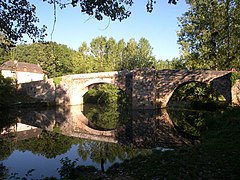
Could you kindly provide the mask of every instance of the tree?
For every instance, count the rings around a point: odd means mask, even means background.
[[[45,35],[46,25],[40,28],[36,25],[39,21],[36,15],[36,6],[29,3],[29,0],[0,0],[0,36],[4,37],[0,39],[0,45],[6,48],[12,47],[16,42],[24,39],[25,34],[29,37],[34,40],[43,40]],[[117,19],[121,21],[129,17],[131,13],[128,8],[133,5],[134,1],[132,0],[106,0],[108,1],[100,0],[71,0],[67,1],[59,0],[41,0],[44,2],[54,5],[54,11],[56,11],[57,4],[61,9],[66,7],[70,5],[74,7],[79,6],[82,12],[94,17],[98,20],[102,20],[104,16],[109,17],[113,21]],[[153,6],[156,2],[152,0],[148,0],[146,6],[148,12],[152,12]],[[168,3],[172,4],[176,4],[178,0],[168,0]]]
[[[107,38],[102,36],[95,38],[91,41],[90,46],[92,55],[93,54],[95,60],[95,64],[94,62],[97,71],[105,71],[103,70],[107,67],[104,65],[107,65],[106,60],[106,52]]]
[[[73,69],[73,73],[87,73],[94,72],[95,68],[94,62],[94,58],[90,51],[90,49],[87,44],[86,42],[83,42],[79,48],[78,52],[77,52],[75,57],[74,55],[72,61]]]
[[[138,60],[138,64],[139,64],[138,68],[151,67],[153,66],[155,61],[156,61],[152,54],[152,52],[153,48],[151,46],[149,42],[146,38],[140,38],[138,45],[139,56]]]
[[[9,77],[5,78],[0,73],[0,106],[8,103],[9,99],[13,97],[16,91],[16,87],[14,82],[12,78]]]
[[[123,69],[132,69],[137,68],[138,64],[137,60],[138,56],[138,44],[135,39],[131,38],[127,43],[125,50],[125,56],[123,65]]]
[[[74,50],[72,50],[65,45],[54,43],[56,42],[47,42],[45,43],[40,43],[26,44],[15,46],[17,47],[12,50],[13,57],[8,57],[8,61],[9,59],[14,60],[18,60],[24,62],[38,64],[40,64],[44,71],[49,77],[53,77],[60,76],[66,74],[72,73],[74,67],[72,65],[73,61],[72,60],[74,57],[76,53]]]
[[[140,38],[139,42],[138,43],[135,39],[131,38],[127,43],[125,48],[123,52],[123,59],[121,62],[121,69],[129,69],[131,70],[137,68],[150,68],[156,64],[156,60],[154,56],[152,54],[152,48],[148,40],[144,38]]]
[[[93,16],[98,20],[102,20],[104,15],[105,16],[109,17],[113,21],[117,19],[120,21],[129,17],[131,13],[128,9],[129,9],[129,7],[133,5],[134,1],[135,0],[110,0],[106,1],[102,0],[95,0],[97,1],[91,0],[92,1],[86,0],[73,0],[66,2],[65,2],[61,0],[44,0],[42,1],[47,1],[48,3],[56,5],[56,4],[60,6],[60,8],[64,8],[68,6],[69,5],[73,5],[71,6],[76,7],[78,5],[80,6],[81,12],[85,13],[91,16]],[[152,12],[153,8],[153,5],[157,2],[153,0],[148,0],[146,6],[146,8],[148,12]],[[168,0],[168,3],[176,5],[178,0]]]
[[[38,137],[36,137],[20,141],[17,142],[17,144],[16,149],[20,150],[25,151],[27,150],[32,152],[34,154],[38,154],[42,155],[47,158],[53,158],[59,155],[66,153],[71,147],[71,146],[80,142],[82,141],[78,138],[65,136],[59,133],[57,133],[46,131],[42,131],[41,135]]]
[[[1,37],[0,45],[6,47],[10,47],[18,41],[24,40],[23,39],[25,34],[32,39],[38,39],[43,40],[44,36],[46,35],[45,32],[46,28],[44,25],[41,29],[35,25],[39,22],[39,20],[36,16],[36,7],[28,2],[28,0],[12,0],[14,1],[6,0],[1,0],[0,3],[0,34],[2,38]]]
[[[226,70],[232,68],[240,69],[240,45],[239,43],[240,37],[239,33],[240,29],[240,14],[239,12],[240,4],[239,0],[191,0],[191,7],[179,20],[181,29],[178,33],[179,38],[178,42],[182,47],[182,59],[189,70],[190,69],[205,69]]]
[[[124,51],[126,44],[124,40],[125,39],[120,39],[122,40],[118,41],[117,46],[117,57],[116,64],[117,62],[116,67],[115,71],[116,70],[122,70],[123,68],[124,52]]]

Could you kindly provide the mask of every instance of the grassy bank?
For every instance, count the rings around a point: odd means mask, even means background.
[[[219,113],[216,115],[209,118],[206,122],[208,129],[201,135],[201,143],[195,146],[186,148],[182,148],[175,151],[161,152],[156,151],[151,154],[152,155],[139,157],[125,162],[119,165],[115,165],[108,170],[107,174],[116,177],[122,176],[135,179],[240,179],[240,108],[236,109],[228,109],[223,114]]]

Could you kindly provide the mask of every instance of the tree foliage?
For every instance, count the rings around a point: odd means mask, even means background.
[[[19,41],[24,40],[25,35],[30,38],[34,40],[43,40],[46,35],[46,26],[39,28],[36,24],[40,21],[36,15],[36,7],[34,4],[30,4],[28,0],[0,0],[0,45],[6,49],[12,47],[15,43]],[[54,5],[54,11],[56,11],[57,4],[61,9],[66,7],[70,5],[73,7],[79,6],[81,11],[81,12],[94,17],[98,20],[102,20],[104,16],[109,17],[112,21],[117,20],[121,21],[129,17],[131,13],[128,8],[133,5],[134,1],[132,0],[109,0],[105,1],[101,0],[71,0],[67,1],[63,0],[41,0]],[[153,6],[157,1],[149,0],[146,3],[146,8],[148,12],[152,12]],[[168,3],[172,4],[176,4],[178,0],[168,0]]]
[[[169,61],[157,60],[153,55],[151,46],[148,40],[144,38],[142,38],[138,41],[131,39],[127,42],[122,39],[117,41],[113,38],[107,38],[103,36],[92,39],[89,45],[85,42],[83,42],[77,51],[71,49],[64,45],[53,42],[26,44],[18,45],[8,53],[5,52],[3,48],[0,48],[0,64],[8,60],[17,60],[21,62],[25,62],[37,64],[40,64],[46,74],[50,77],[55,77],[70,74],[111,71],[117,71],[125,69],[131,70],[137,68],[150,68],[154,67],[157,69],[168,69],[181,68],[179,59],[174,59],[174,61]]]
[[[0,73],[0,105],[6,103],[7,101],[7,97],[9,97],[13,96],[16,91],[16,87],[14,81],[10,78],[4,78]]]
[[[205,69],[226,70],[231,68],[240,69],[240,45],[239,41],[240,37],[239,31],[240,33],[240,0],[193,0],[191,2],[191,6],[189,10],[181,17],[179,19],[181,29],[178,33],[179,38],[178,41],[182,48],[182,58],[185,64],[188,69]]]
[[[108,17],[113,21],[117,19],[121,21],[127,18],[131,15],[131,11],[130,13],[129,8],[130,7],[134,4],[134,0],[106,0],[108,1],[98,0],[95,1],[91,0],[92,1],[86,0],[72,0],[68,1],[60,0],[44,0],[42,1],[46,1],[51,4],[56,4],[60,6],[60,8],[65,8],[70,5],[74,7],[79,6],[81,10],[81,12],[85,13],[90,16],[94,16],[97,20],[102,20],[104,16]],[[146,2],[146,6],[147,12],[152,12],[153,8],[153,7],[156,2],[155,0],[149,0]],[[168,0],[169,5],[170,4],[174,4],[176,5],[178,0]]]
[[[38,43],[28,44],[18,45],[14,50],[13,48],[12,53],[9,54],[9,59],[16,59],[19,61],[37,64],[40,64],[44,71],[49,77],[55,77],[63,75],[72,73],[72,61],[75,51],[72,50],[65,45],[58,44],[54,42],[49,42],[47,43]]]
[[[20,41],[24,39],[25,34],[32,39],[38,39],[43,40],[45,33],[46,28],[44,25],[41,29],[36,25],[39,21],[39,20],[36,15],[36,7],[28,2],[28,0],[12,0],[14,1],[6,0],[1,0],[0,3],[0,34],[1,36],[0,41],[0,45],[9,47],[15,43],[20,40]]]
[[[65,153],[70,149],[73,144],[76,144],[80,142],[81,140],[77,138],[65,136],[61,134],[51,132],[43,131],[40,136],[41,137],[35,138],[36,137],[33,138],[21,141],[19,141],[16,145],[16,149],[24,151],[28,150],[32,152],[34,154],[39,154],[44,156],[47,158],[53,158],[57,156]]]

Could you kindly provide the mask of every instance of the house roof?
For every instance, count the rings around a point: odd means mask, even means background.
[[[4,62],[0,67],[0,70],[8,70],[12,71],[25,72],[38,73],[43,74],[43,71],[41,67],[40,66],[40,65],[28,63],[15,61],[8,61]]]

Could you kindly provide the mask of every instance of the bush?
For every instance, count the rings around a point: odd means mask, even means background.
[[[12,97],[10,96],[13,96],[16,91],[16,86],[13,79],[9,78],[4,78],[1,74],[0,77],[0,103],[3,104],[9,101],[7,100]]]

